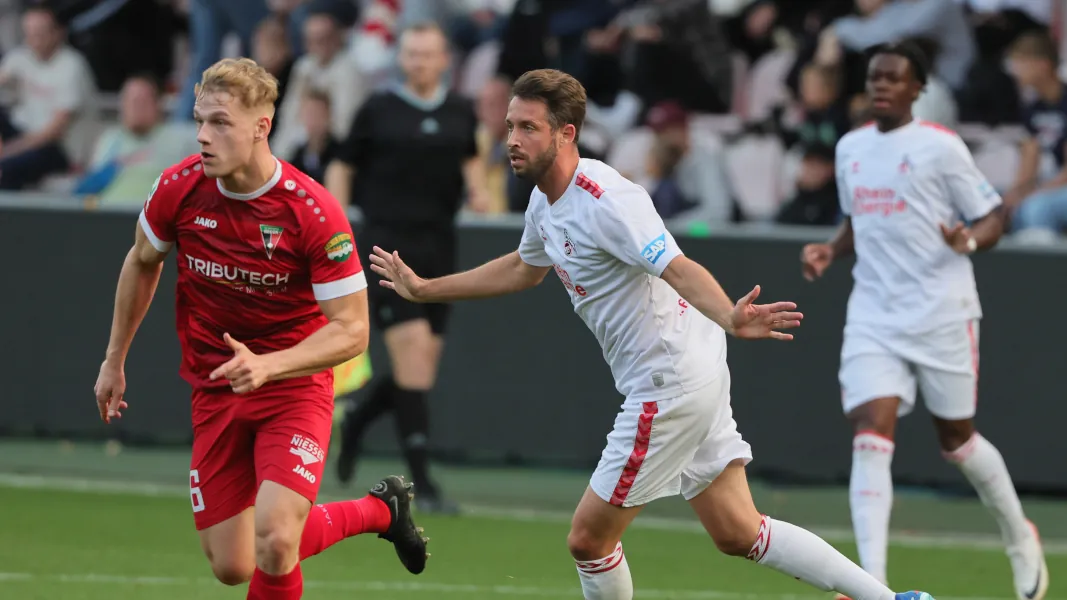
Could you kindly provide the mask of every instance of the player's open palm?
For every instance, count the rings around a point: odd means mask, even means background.
[[[95,394],[101,419],[106,423],[110,424],[112,418],[121,418],[122,411],[129,406],[123,399],[126,388],[126,384],[123,366],[114,364],[110,361],[105,361],[101,366],[97,381],[94,387]]]
[[[822,276],[833,260],[833,252],[830,244],[820,243],[806,244],[802,251],[801,257],[803,276],[809,281],[813,281]]]
[[[780,302],[764,305],[758,305],[754,302],[761,292],[758,284],[752,291],[736,303],[732,315],[733,335],[738,338],[749,339],[763,339],[767,338],[787,341],[793,339],[793,335],[779,330],[796,328],[800,326],[803,314],[795,311],[797,304],[790,302]]]
[[[416,275],[412,269],[405,264],[396,251],[389,253],[379,247],[375,246],[370,257],[372,270],[382,278],[379,285],[395,291],[402,297],[410,301],[417,302],[422,302],[425,280]]]

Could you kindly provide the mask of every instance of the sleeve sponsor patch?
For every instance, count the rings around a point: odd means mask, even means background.
[[[349,259],[353,253],[354,247],[352,237],[349,233],[343,232],[338,232],[333,235],[326,244],[324,248],[327,258],[335,262],[343,262]]]
[[[666,243],[665,234],[660,234],[659,236],[647,244],[642,251],[642,257],[654,266],[666,250]]]

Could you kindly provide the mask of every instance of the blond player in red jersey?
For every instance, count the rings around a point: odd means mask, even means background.
[[[333,367],[365,351],[369,337],[366,280],[354,245],[351,228],[338,202],[311,178],[273,156],[268,143],[278,91],[276,80],[253,61],[226,59],[206,70],[196,90],[195,116],[201,152],[168,169],[159,177],[140,215],[134,245],[124,261],[119,280],[110,339],[95,390],[101,418],[109,423],[126,411],[124,363],[134,335],[150,304],[166,256],[173,248],[178,272],[176,307],[178,333],[182,349],[181,376],[192,385],[193,446],[189,486],[194,518],[204,551],[218,580],[231,586],[249,582],[248,599],[295,600],[302,596],[301,561],[354,534],[374,533],[391,542],[405,567],[414,574],[424,570],[426,542],[410,517],[410,487],[399,477],[387,477],[362,499],[314,506],[330,437],[333,405]]]

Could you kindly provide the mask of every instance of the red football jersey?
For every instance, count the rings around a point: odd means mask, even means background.
[[[228,386],[227,380],[209,382],[210,372],[234,356],[222,337],[227,332],[257,354],[285,349],[295,345],[328,322],[316,302],[359,292],[367,285],[348,220],[338,202],[319,184],[286,162],[278,161],[275,173],[261,189],[245,195],[226,191],[219,180],[205,177],[197,154],[166,170],[155,183],[138,221],[154,247],[164,253],[174,247],[178,271],[176,296],[177,329],[182,349],[181,376],[195,388]],[[331,369],[314,377],[332,379]]]

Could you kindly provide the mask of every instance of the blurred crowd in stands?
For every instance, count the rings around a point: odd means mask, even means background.
[[[277,155],[321,178],[368,94],[398,77],[395,55],[397,36],[409,25],[434,21],[449,34],[452,58],[444,83],[474,102],[479,120],[478,140],[489,204],[480,203],[479,212],[523,212],[530,184],[515,180],[507,166],[504,119],[511,81],[526,70],[553,66],[577,76],[587,88],[590,105],[581,138],[583,155],[604,160],[647,189],[665,220],[681,225],[752,221],[828,225],[839,220],[833,149],[839,137],[866,121],[865,52],[879,43],[909,39],[920,42],[930,58],[933,76],[915,109],[916,116],[956,130],[969,143],[979,165],[1011,206],[1016,234],[1038,240],[1055,238],[1067,228],[1067,97],[1060,55],[1066,48],[1064,2],[1047,0],[0,0],[0,99],[0,189],[67,193],[103,205],[140,204],[163,168],[198,150],[192,120],[193,86],[202,70],[223,56],[249,55],[278,77],[282,91],[271,141]]]

